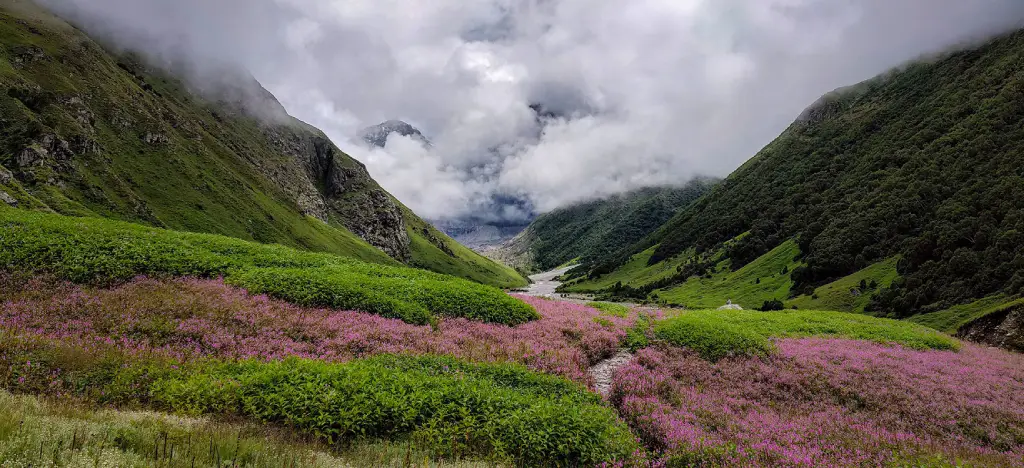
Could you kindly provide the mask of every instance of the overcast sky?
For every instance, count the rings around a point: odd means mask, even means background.
[[[324,130],[343,149],[365,163],[380,183],[421,215],[436,219],[478,211],[494,193],[520,195],[543,211],[580,200],[648,185],[684,182],[695,175],[726,176],[787,127],[802,110],[827,91],[867,79],[907,60],[1022,25],[1024,0],[120,0],[44,0],[61,8],[75,8],[92,19],[81,23],[114,33],[126,43],[158,54],[185,54],[197,62],[231,61],[248,68],[295,116]],[[434,144],[426,149],[417,140],[393,136],[385,150],[369,150],[358,139],[359,130],[387,119],[402,119],[418,127]],[[540,120],[530,105],[545,109]]]

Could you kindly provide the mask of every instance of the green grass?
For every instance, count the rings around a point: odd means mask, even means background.
[[[996,295],[968,304],[956,306],[945,310],[913,316],[905,320],[933,328],[947,333],[954,334],[962,327],[967,324],[991,314],[1001,312],[1010,308],[1024,306],[1024,299],[1013,300],[1002,295]]]
[[[102,352],[71,349],[50,342],[4,340],[0,360],[9,369],[2,384],[17,392],[50,394],[70,391],[89,401],[123,407],[141,407],[180,414],[238,418],[292,430],[333,446],[369,440],[408,440],[437,459],[473,457],[533,466],[577,466],[624,458],[638,448],[636,440],[610,407],[605,406],[597,395],[568,380],[531,371],[514,364],[474,364],[445,357],[380,356],[343,363],[331,363],[293,358],[282,362],[225,362],[212,360],[185,364],[127,356],[116,351]]]
[[[625,265],[610,273],[594,279],[575,282],[571,284],[567,284],[563,289],[568,292],[587,293],[594,293],[608,288],[620,282],[624,285],[639,286],[661,279],[673,276],[676,272],[676,267],[682,264],[687,256],[685,255],[652,265],[648,265],[648,261],[656,248],[656,246],[634,255]]]
[[[748,309],[760,307],[765,301],[775,299],[784,300],[789,297],[792,281],[789,273],[800,264],[795,258],[800,254],[799,248],[795,241],[789,240],[736,271],[729,270],[729,260],[719,262],[711,278],[692,277],[680,285],[657,291],[659,298],[673,304],[680,304],[692,309],[705,309],[716,308],[725,304],[729,300]]]
[[[101,410],[93,411],[69,404],[55,404],[30,396],[16,396],[0,390],[0,464],[6,467],[51,466],[85,467],[90,466],[142,467],[159,466],[182,468],[197,466],[211,467],[226,463],[257,468],[276,468],[296,465],[316,467],[342,466],[350,461],[329,454],[321,448],[284,437],[272,430],[251,425],[216,423],[206,419],[181,417],[150,412]],[[358,462],[364,454],[352,461]]]
[[[731,354],[763,354],[769,351],[769,338],[819,337],[835,337],[898,344],[915,349],[958,350],[959,343],[949,336],[926,327],[908,322],[871,317],[854,313],[794,310],[770,312],[727,310],[704,310],[700,311],[687,311],[678,316],[660,321],[655,324],[655,336],[679,346],[690,347],[712,361]]]
[[[830,310],[863,313],[875,292],[889,287],[899,276],[896,267],[899,257],[895,257],[876,263],[848,276],[839,279],[816,289],[813,296],[803,295],[785,303],[789,306],[801,309],[824,310]],[[861,290],[861,280],[869,285],[874,281],[878,285],[876,289]]]
[[[654,333],[656,337],[673,345],[691,349],[707,360],[714,361],[730,356],[767,355],[772,351],[772,345],[768,338],[757,332],[729,322],[694,314],[687,314],[659,322],[654,325]]]
[[[626,318],[630,312],[630,308],[624,305],[606,302],[590,302],[586,305],[606,314],[622,318]]]
[[[44,272],[78,283],[109,283],[127,280],[138,275],[157,275],[211,277],[223,276],[232,284],[304,305],[360,310],[419,324],[428,323],[434,314],[471,318],[500,323],[519,324],[539,317],[532,307],[505,294],[500,290],[461,279],[406,267],[366,263],[346,257],[302,251],[275,245],[264,245],[216,235],[176,232],[97,218],[75,218],[0,207],[0,268]]]

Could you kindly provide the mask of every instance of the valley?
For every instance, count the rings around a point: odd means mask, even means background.
[[[0,431],[0,467],[619,467],[1018,467],[1024,465],[1024,129],[1024,30],[1010,31],[897,69],[822,97],[766,147],[725,178],[697,176],[635,189],[635,177],[611,178],[619,187],[535,214],[529,192],[480,192],[467,199],[479,212],[424,219],[380,184],[366,164],[399,136],[416,144],[414,166],[426,171],[436,150],[479,135],[442,135],[433,141],[404,120],[364,128],[352,157],[320,130],[297,119],[248,72],[226,70],[216,84],[198,79],[188,66],[108,42],[112,39],[29,0],[0,0]],[[600,119],[598,112],[559,94],[563,108],[488,102],[529,124],[518,143],[565,136],[574,124]],[[463,162],[482,171],[505,169],[495,157],[523,147],[482,145]],[[506,96],[518,68],[485,75]],[[291,46],[330,31],[313,28],[307,38],[297,25],[287,29]],[[321,106],[331,121],[356,126],[355,116]],[[372,102],[375,123],[395,102]],[[491,66],[485,55],[459,56],[477,67]],[[418,105],[447,108],[439,92]],[[555,162],[528,178],[555,178]],[[433,119],[423,129],[442,127],[446,119]],[[653,150],[654,141],[624,148]],[[428,55],[412,64],[428,70]]]

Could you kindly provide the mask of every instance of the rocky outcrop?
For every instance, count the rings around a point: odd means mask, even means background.
[[[399,120],[388,120],[378,125],[366,128],[361,132],[362,138],[369,144],[381,148],[385,147],[389,136],[394,133],[402,136],[411,137],[429,145],[429,142],[418,129],[407,123]]]
[[[326,222],[337,218],[351,231],[397,260],[404,261],[410,257],[410,243],[402,211],[390,196],[373,181],[365,167],[342,152],[321,133],[298,122],[288,125],[272,125],[264,128],[264,133],[273,147],[289,157],[291,164],[271,166],[264,162],[257,162],[265,174],[295,201],[304,213]]]
[[[1018,352],[1024,352],[1024,302],[985,316],[961,327],[956,337],[971,341]]]
[[[13,197],[6,192],[0,189],[0,201],[9,206],[14,207],[18,207],[18,201]]]

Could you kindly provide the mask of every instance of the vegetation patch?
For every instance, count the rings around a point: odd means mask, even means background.
[[[617,371],[609,399],[657,459],[653,466],[717,466],[769,467],[790,466],[912,466],[916,467],[1019,466],[1024,446],[1024,367],[1021,355],[967,344],[958,353],[911,349],[864,341],[835,338],[796,338],[776,340],[776,351],[766,358],[735,358],[712,363],[689,351],[673,347],[652,347],[638,351],[634,360]]]
[[[434,456],[445,458],[476,456],[531,465],[591,465],[628,456],[639,447],[627,427],[618,420],[614,411],[600,403],[600,397],[563,378],[536,373],[516,364],[473,364],[447,357],[415,357],[386,355],[343,363],[332,363],[294,358],[274,362],[206,360],[183,365],[170,360],[132,358],[113,350],[83,358],[82,350],[49,342],[6,337],[2,354],[6,377],[3,384],[14,391],[52,394],[72,391],[99,403],[146,407],[190,415],[239,416],[258,422],[290,427],[333,445],[376,439],[410,439]]]
[[[874,264],[854,273],[820,287],[814,288],[812,293],[802,295],[786,303],[793,308],[819,310],[831,310],[864,313],[869,305],[874,294],[889,287],[899,276],[897,269],[898,256]]]
[[[307,252],[276,245],[264,245],[216,235],[178,232],[95,218],[76,218],[12,209],[0,208],[0,269],[45,272],[74,282],[100,284],[126,281],[138,275],[214,277],[222,276],[234,284],[297,303],[359,310],[405,320],[417,324],[427,324],[435,314],[514,325],[538,318],[535,309],[495,288],[456,278],[406,267],[372,264],[328,254]]]
[[[728,322],[717,320],[694,314],[686,314],[657,323],[654,328],[655,336],[673,345],[688,348],[696,352],[702,357],[710,361],[717,361],[725,357],[755,355],[767,356],[771,352],[772,346],[768,338],[759,333]]]
[[[316,446],[288,438],[283,432],[253,425],[223,424],[204,419],[181,417],[150,412],[101,410],[91,411],[68,404],[55,404],[30,396],[16,396],[0,390],[0,460],[6,461],[4,466],[137,467],[158,466],[180,468],[221,466],[225,464],[258,468],[277,468],[287,466],[334,467],[371,461],[372,457],[361,448],[358,457],[334,456]]]
[[[908,320],[915,323],[933,328],[947,333],[954,334],[963,326],[981,318],[1004,311],[1013,307],[1024,305],[1024,299],[1012,300],[1003,295],[996,295],[968,304],[956,306],[945,310],[912,316]]]
[[[693,275],[685,278],[683,284],[656,292],[661,299],[670,303],[683,305],[692,309],[716,308],[730,300],[747,308],[760,307],[765,301],[784,300],[789,297],[793,282],[790,276],[792,271],[800,265],[798,259],[801,250],[795,241],[789,240],[738,269],[734,269],[730,259],[712,263],[713,267],[698,275]]]
[[[626,318],[630,311],[630,307],[620,304],[605,302],[589,302],[587,305],[604,313],[605,314],[615,316],[621,318]]]
[[[960,345],[953,338],[925,327],[911,323],[850,313],[796,310],[765,312],[741,310],[687,311],[678,316],[660,321],[655,324],[655,336],[672,344],[693,349],[704,357],[713,361],[729,355],[767,355],[771,349],[770,338],[817,337],[838,337],[884,343],[896,343],[912,349],[958,350]]]

